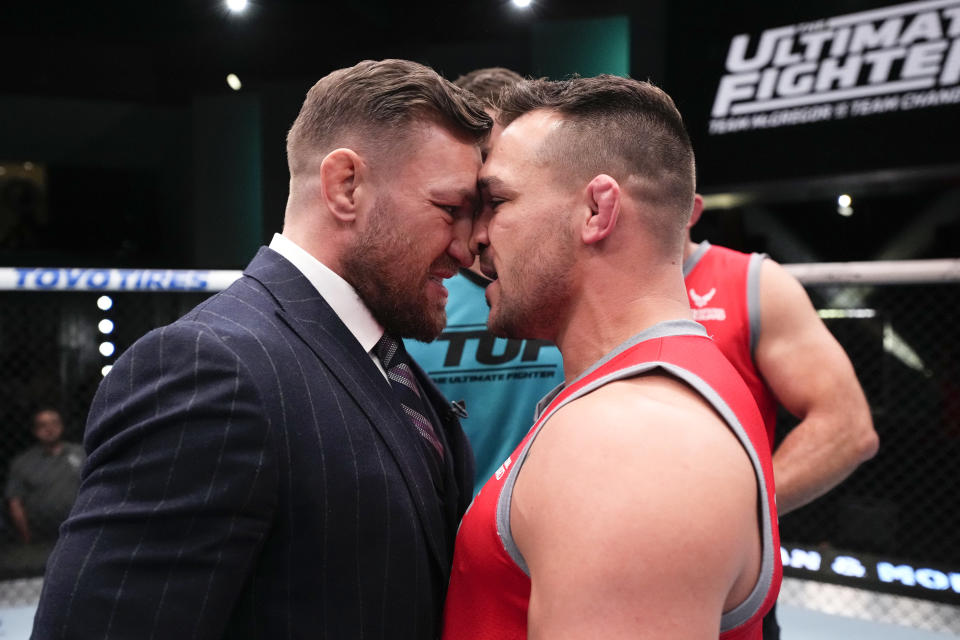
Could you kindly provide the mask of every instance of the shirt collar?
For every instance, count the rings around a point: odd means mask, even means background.
[[[307,278],[365,350],[369,352],[384,334],[384,329],[375,319],[354,288],[340,276],[290,239],[280,234],[274,234],[269,247],[290,262]]]

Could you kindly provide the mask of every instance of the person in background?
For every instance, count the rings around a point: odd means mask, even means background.
[[[436,341],[429,343],[406,340],[407,350],[427,372],[444,394],[464,410],[463,428],[472,446],[476,462],[475,489],[479,488],[491,476],[528,430],[537,401],[563,381],[562,357],[556,346],[538,339],[498,338],[485,328],[489,309],[483,293],[490,280],[483,275],[476,260],[470,267],[464,268],[446,284],[450,293],[446,307],[448,324]],[[494,67],[475,70],[456,79],[454,84],[471,92],[483,101],[485,110],[494,120],[493,130],[482,149],[484,158],[502,129],[496,122],[496,102],[501,90],[523,80],[520,75],[506,68]]]
[[[84,442],[89,454],[79,498],[48,565],[33,632],[37,640],[112,638],[390,638],[416,640],[438,636],[456,529],[472,495],[472,455],[452,408],[402,348],[402,336],[430,340],[445,327],[446,280],[474,259],[468,244],[478,197],[479,146],[493,124],[477,99],[420,64],[402,60],[365,61],[328,74],[311,88],[286,140],[291,185],[282,232],[258,252],[240,279],[171,325],[152,331],[129,348],[105,377],[92,404]]]
[[[498,117],[505,127],[479,174],[485,205],[471,239],[485,275],[494,279],[485,292],[490,305],[488,326],[496,335],[553,340],[564,357],[565,385],[543,400],[534,427],[482,488],[460,525],[444,619],[445,640],[511,638],[689,638],[760,639],[762,618],[778,594],[781,572],[770,452],[759,411],[745,383],[691,315],[682,273],[685,230],[694,202],[694,158],[689,138],[671,98],[651,84],[604,75],[559,82],[523,81],[502,92]]]
[[[868,405],[849,358],[817,314],[801,284],[778,264],[761,254],[745,254],[705,242],[695,243],[690,240],[690,229],[699,221],[703,208],[703,198],[697,194],[685,241],[684,275],[694,319],[703,324],[719,348],[746,381],[763,415],[769,444],[773,448],[778,406],[782,406],[800,420],[772,453],[778,512],[781,516],[811,502],[839,484],[861,464],[876,454],[879,445]],[[764,640],[776,640],[780,634],[774,610],[764,620]]]
[[[85,455],[81,445],[63,440],[64,425],[61,414],[56,408],[45,406],[34,411],[31,416],[31,433],[36,441],[34,445],[13,459],[9,473],[5,493],[8,504],[11,523],[24,544],[47,543],[56,540],[61,523],[66,519],[75,500],[80,482],[80,474]]]

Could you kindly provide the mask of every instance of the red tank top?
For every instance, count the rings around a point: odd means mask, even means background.
[[[741,375],[754,397],[762,416],[771,449],[773,445],[778,403],[764,381],[754,362],[753,351],[760,332],[759,279],[764,254],[746,254],[704,242],[684,263],[684,276],[694,320],[702,324],[723,353]]]
[[[540,429],[560,407],[613,380],[631,377],[659,367],[690,384],[722,415],[748,453],[757,476],[762,546],[761,575],[748,599],[723,616],[719,637],[723,640],[761,640],[762,619],[777,598],[782,575],[770,453],[760,416],[747,388],[700,326],[686,320],[656,324],[613,352],[550,400],[525,438],[481,490],[464,517],[457,536],[451,580],[445,606],[443,640],[501,640],[526,639],[527,615],[531,583],[524,561],[511,538],[509,516],[514,482],[529,448]]]

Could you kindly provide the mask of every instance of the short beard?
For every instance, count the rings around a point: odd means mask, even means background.
[[[569,279],[573,257],[573,244],[562,231],[558,230],[541,241],[534,250],[523,255],[512,270],[506,272],[507,281],[515,283],[509,295],[504,287],[504,280],[500,281],[500,298],[498,302],[496,315],[491,313],[488,319],[488,330],[495,335],[517,339],[539,339],[554,341],[561,318],[570,306],[571,292]]]
[[[348,247],[342,262],[344,279],[354,288],[373,316],[390,335],[427,342],[434,340],[442,331],[446,324],[445,304],[434,306],[425,293],[428,278],[427,273],[417,273],[418,267],[410,258],[418,249],[415,239],[407,237],[385,222],[388,216],[386,212],[386,204],[378,201],[371,213],[370,226]]]

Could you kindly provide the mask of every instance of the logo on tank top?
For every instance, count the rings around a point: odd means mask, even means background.
[[[693,306],[692,309],[694,321],[724,321],[726,317],[725,309],[721,307],[705,307],[716,294],[716,288],[712,288],[706,293],[702,295],[696,293],[691,287],[688,291],[690,300]]]
[[[510,466],[512,461],[509,456],[504,463],[499,467],[495,473],[495,479],[499,481]]]

